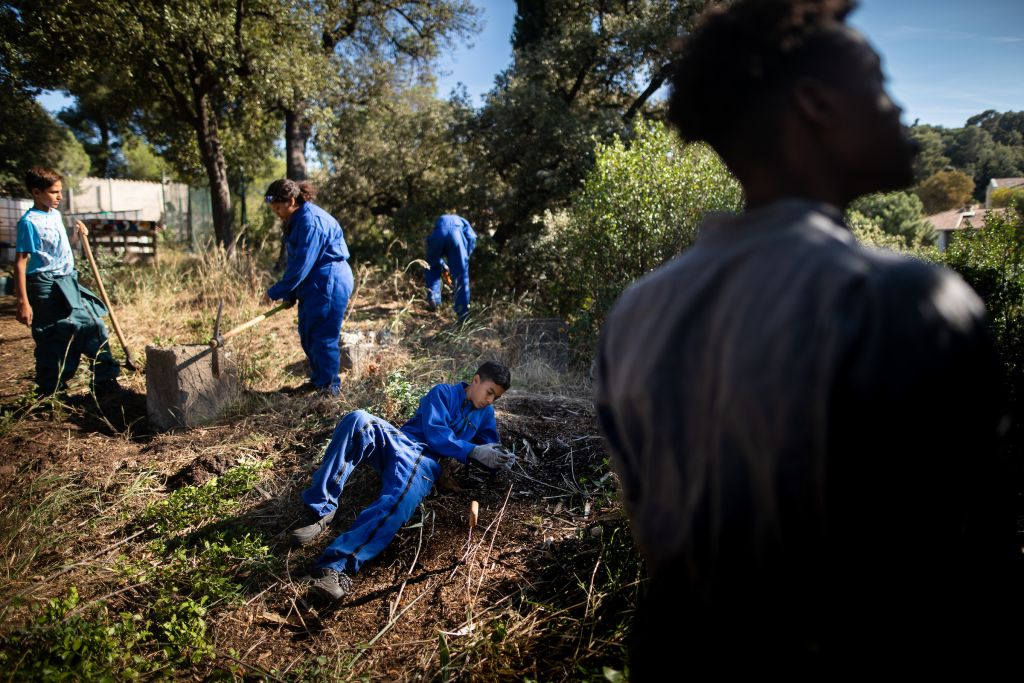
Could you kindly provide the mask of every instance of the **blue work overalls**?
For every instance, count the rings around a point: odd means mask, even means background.
[[[426,239],[426,259],[430,267],[425,274],[425,280],[428,291],[428,301],[434,308],[441,304],[441,277],[446,261],[452,276],[455,290],[453,307],[460,321],[468,315],[470,296],[469,273],[469,259],[474,249],[477,235],[468,222],[458,215],[446,214],[438,218],[432,232]]]
[[[328,546],[317,562],[318,567],[353,573],[387,547],[397,532],[410,518],[421,501],[431,490],[441,470],[439,458],[449,456],[464,464],[475,445],[499,442],[493,407],[477,409],[465,398],[465,384],[439,384],[421,399],[417,413],[399,430],[389,423],[365,411],[355,411],[341,418],[320,466],[314,474],[311,487],[303,492],[303,502],[315,513],[322,517],[335,510],[347,479],[360,463],[367,462],[381,475],[381,495],[359,514],[354,523]]]
[[[298,300],[298,325],[301,344],[310,364],[310,381],[314,386],[336,393],[340,386],[339,372],[340,358],[340,331],[353,285],[353,275],[347,262],[349,252],[340,223],[324,210],[307,201],[290,218],[286,244],[288,255],[287,268],[280,281],[268,290],[267,295],[272,300]]]

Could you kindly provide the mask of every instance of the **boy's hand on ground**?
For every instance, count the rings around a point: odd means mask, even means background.
[[[30,304],[27,302],[23,302],[18,305],[16,316],[17,321],[27,326],[31,326],[33,317],[33,311]]]
[[[469,457],[491,470],[502,470],[506,471],[510,470],[514,461],[514,456],[510,453],[506,451],[498,444],[477,445],[471,452]]]

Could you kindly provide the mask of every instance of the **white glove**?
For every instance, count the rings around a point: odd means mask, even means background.
[[[498,444],[477,445],[468,456],[490,470],[510,470],[515,460],[514,455],[507,451]]]

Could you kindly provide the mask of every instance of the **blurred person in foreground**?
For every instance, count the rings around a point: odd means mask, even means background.
[[[673,670],[698,678],[756,671],[797,677],[939,670],[993,665],[1020,647],[1016,567],[1020,554],[1012,509],[1012,487],[996,454],[1002,416],[999,372],[980,299],[956,274],[926,262],[861,247],[843,222],[843,210],[857,196],[909,186],[914,148],[885,87],[879,56],[844,20],[855,4],[849,0],[742,0],[708,11],[686,41],[672,77],[668,119],[685,141],[706,141],[744,185],[746,212],[706,217],[694,247],[627,289],[605,322],[597,360],[596,406],[638,545],[648,563],[649,580],[632,629],[630,659],[632,680],[654,680]]]

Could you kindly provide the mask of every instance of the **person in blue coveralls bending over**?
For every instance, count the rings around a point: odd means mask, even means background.
[[[311,523],[292,531],[291,538],[295,546],[309,543],[326,530],[334,518],[340,496],[347,480],[357,465],[366,462],[379,472],[382,485],[380,496],[360,513],[350,528],[335,539],[323,552],[310,575],[304,578],[314,590],[338,601],[351,587],[351,576],[366,562],[384,550],[432,488],[441,471],[441,458],[452,458],[464,464],[472,459],[491,471],[510,470],[515,456],[501,448],[492,404],[510,387],[510,370],[497,362],[484,362],[469,383],[437,384],[421,399],[416,413],[400,430],[380,418],[361,410],[349,413],[341,419],[327,448],[322,463],[313,476],[312,484],[302,495]]]
[[[469,260],[475,247],[477,235],[467,220],[451,211],[437,219],[432,232],[426,239],[426,259],[430,267],[425,274],[426,286],[428,290],[428,305],[432,310],[441,305],[442,275],[446,270],[450,271],[455,291],[453,307],[460,322],[465,320],[469,314],[470,291],[469,278]]]
[[[265,198],[271,209],[285,224],[285,238],[288,257],[286,270],[279,282],[268,289],[267,296],[270,300],[299,301],[298,324],[301,344],[309,362],[311,387],[325,394],[335,396],[340,393],[339,367],[340,363],[340,331],[353,286],[353,276],[348,262],[349,252],[340,223],[313,202],[317,191],[310,183],[281,179],[269,185]]]

